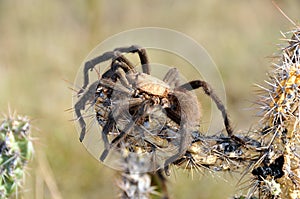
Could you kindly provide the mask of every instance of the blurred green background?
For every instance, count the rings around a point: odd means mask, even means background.
[[[159,0],[147,1],[129,0],[119,1],[100,0],[84,1],[79,0],[69,1],[54,0],[50,1],[28,0],[20,1],[0,0],[0,108],[1,112],[6,113],[9,106],[18,113],[28,115],[32,118],[34,127],[33,131],[37,153],[35,160],[30,164],[23,198],[27,199],[36,198],[68,198],[77,199],[116,198],[115,175],[114,171],[97,162],[85,149],[78,139],[78,135],[72,121],[72,113],[64,111],[72,106],[71,102],[72,92],[68,87],[72,86],[64,80],[74,81],[78,68],[89,52],[99,43],[111,35],[133,28],[155,26],[173,29],[185,33],[204,46],[220,70],[226,88],[228,108],[235,128],[245,130],[249,129],[255,120],[253,113],[247,109],[251,105],[250,101],[254,99],[254,90],[253,83],[262,83],[271,61],[266,57],[271,55],[279,49],[275,44],[280,43],[280,30],[285,31],[289,30],[292,26],[269,1],[256,0],[248,1],[235,0],[229,1],[208,0],[200,1]],[[171,196],[176,199],[191,198],[195,199],[226,198],[234,193],[236,177],[217,175],[194,175],[193,180],[188,172],[174,171],[169,183]],[[300,1],[278,1],[279,6],[296,22],[300,18],[299,11]]]

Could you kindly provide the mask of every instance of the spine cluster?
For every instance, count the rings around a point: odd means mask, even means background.
[[[147,163],[145,159],[139,152],[135,153],[131,153],[125,148],[123,148],[122,151],[123,163],[122,161],[123,172],[121,172],[121,177],[118,179],[117,184],[120,189],[120,198],[123,199],[137,198],[144,199],[148,199],[151,194],[156,194],[155,187],[151,186],[151,175],[145,171],[149,165]]]
[[[30,136],[30,124],[28,118],[19,116],[14,117],[8,117],[0,123],[0,198],[4,199],[9,198],[14,196],[12,195],[18,195],[19,190],[22,185],[25,173],[24,168],[31,157],[33,153],[33,148]]]
[[[268,87],[263,89],[263,94],[260,98],[259,102],[263,113],[262,126],[263,128],[260,133],[260,141],[264,147],[262,150],[263,152],[257,166],[258,170],[254,170],[254,174],[259,173],[259,170],[263,170],[258,178],[257,190],[263,199],[272,196],[278,198],[289,198],[293,199],[300,198],[300,158],[299,153],[300,139],[300,111],[299,107],[300,95],[300,52],[299,48],[300,40],[300,30],[298,27],[294,30],[284,34],[284,39],[288,41],[288,45],[280,50],[280,54],[277,58],[276,63],[273,64],[273,68],[269,75],[269,80],[267,81]]]

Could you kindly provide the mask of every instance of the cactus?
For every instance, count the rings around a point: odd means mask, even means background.
[[[300,57],[299,53],[300,35],[300,28],[296,26],[295,30],[283,34],[288,43],[286,47],[282,48],[278,57],[276,64],[273,64],[273,68],[269,75],[268,88],[264,88],[260,101],[263,116],[262,121],[262,125],[264,129],[261,133],[258,139],[265,147],[265,152],[261,157],[261,161],[257,163],[257,167],[271,167],[271,174],[262,175],[255,180],[259,186],[257,190],[263,198],[277,197],[282,198],[289,198],[293,199],[300,198],[300,158],[298,154],[300,142],[299,138],[300,126],[300,111],[299,107],[300,103]],[[271,165],[274,165],[273,170]]]
[[[8,198],[12,198],[14,195],[18,195],[19,190],[22,186],[25,173],[24,168],[33,155],[33,147],[30,135],[30,125],[28,117],[18,116],[9,116],[2,121],[0,125],[0,168],[1,166],[0,175],[0,198],[4,199]]]

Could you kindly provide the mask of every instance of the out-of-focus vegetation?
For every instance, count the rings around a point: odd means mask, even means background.
[[[277,50],[275,44],[280,42],[280,30],[287,31],[291,25],[276,9],[270,1],[253,0],[249,1],[219,1],[215,0],[195,1],[177,1],[173,0],[159,1],[96,1],[61,1],[57,0],[47,1],[30,0],[22,1],[1,0],[0,5],[0,111],[5,112],[9,104],[20,113],[30,115],[33,120],[33,125],[39,128],[33,134],[39,139],[35,142],[38,151],[35,163],[31,164],[23,198],[55,198],[70,198],[75,199],[90,198],[115,198],[114,171],[99,163],[89,155],[79,141],[77,133],[71,121],[73,115],[65,110],[71,107],[71,101],[72,91],[68,89],[69,85],[65,80],[73,82],[79,66],[91,49],[104,39],[116,33],[137,27],[156,26],[174,29],[190,36],[205,47],[219,68],[227,90],[227,106],[233,122],[237,129],[247,130],[253,123],[255,119],[251,113],[244,109],[250,106],[249,100],[254,100],[252,83],[262,83],[269,65],[269,60],[265,58]],[[225,198],[234,192],[236,179],[226,176],[227,182],[222,179],[224,175],[194,175],[194,179],[180,171],[174,171],[170,184],[171,194],[175,199],[186,198]],[[278,2],[279,6],[293,19],[300,19],[299,12],[300,2],[296,1]]]

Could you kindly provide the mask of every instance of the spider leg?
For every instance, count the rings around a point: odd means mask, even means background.
[[[229,136],[231,136],[233,135],[233,131],[230,125],[230,121],[227,113],[225,107],[222,102],[219,98],[213,91],[209,84],[207,82],[199,80],[195,80],[187,83],[180,86],[180,88],[183,88],[187,90],[191,90],[196,89],[201,87],[204,91],[206,95],[210,96],[217,106],[218,108],[221,112],[224,119],[224,123],[226,128],[226,130]]]
[[[163,81],[167,83],[171,88],[175,88],[179,86],[180,80],[179,76],[179,72],[177,68],[171,68],[171,70],[170,68],[165,76],[164,75]],[[168,117],[172,120],[179,125],[180,125],[180,120],[181,122],[180,115],[170,108],[167,108],[165,109]]]
[[[127,64],[117,62],[119,63],[113,63],[113,64],[112,68],[105,72],[102,76],[102,80],[105,81],[109,81],[116,85],[120,85],[119,83],[115,84],[115,83],[118,79],[116,78],[119,78],[121,85],[128,90],[131,90],[131,88],[128,81],[126,77],[126,74],[122,66]],[[113,88],[114,89],[113,85],[111,88]]]
[[[103,139],[105,149],[104,150],[100,157],[100,161],[101,159],[102,163],[107,156],[110,148],[110,144],[107,136],[108,134],[112,129],[115,124],[116,124],[113,118],[109,118],[109,119],[106,124],[103,128],[102,135],[102,141]]]
[[[146,105],[147,101],[145,101],[133,116],[132,119],[125,127],[120,133],[120,134],[115,137],[112,141],[111,144],[107,145],[106,146],[104,150],[99,159],[102,161],[104,161],[108,154],[110,149],[113,148],[119,144],[124,138],[124,136],[130,132],[139,118],[143,116],[146,108]],[[104,141],[107,142],[108,142],[107,135],[108,132],[103,132],[103,134],[101,135],[105,136]],[[120,111],[121,110],[122,112],[122,108],[119,108],[118,112],[119,111],[120,113],[118,114],[123,114]],[[133,101],[133,103],[139,103],[139,99],[138,101]]]
[[[112,78],[116,71],[122,68],[125,73],[130,72],[128,71],[134,70],[134,65],[123,55],[118,51],[116,51],[115,53],[114,51],[115,56],[112,61],[110,69],[105,72],[102,76],[102,78]]]
[[[137,45],[132,45],[134,46],[128,47],[130,48],[130,52],[133,53],[138,53],[142,67],[143,73],[150,74],[150,71],[149,60],[145,49]],[[122,52],[122,50],[125,48],[118,48],[116,49],[115,50]]]
[[[165,108],[167,115],[167,116],[177,124],[180,125],[181,120],[180,115],[179,115],[173,110],[169,108]]]
[[[192,142],[192,136],[191,131],[192,133],[199,124],[200,120],[200,111],[198,105],[196,96],[192,95],[194,94],[185,90],[176,90],[175,88],[174,92],[174,96],[177,98],[178,102],[174,103],[179,105],[180,111],[180,128],[178,134],[178,138],[177,138],[179,142],[178,146],[177,153],[173,155],[166,160],[164,164],[164,167],[166,175],[170,175],[169,172],[169,165],[185,154],[187,149],[190,145]]]
[[[74,106],[75,112],[81,128],[80,139],[81,143],[82,142],[85,136],[86,130],[86,124],[81,113],[81,110],[84,110],[87,103],[89,101],[94,103],[95,93],[97,86],[100,83],[97,81],[95,82],[94,82],[80,98],[76,103]]]
[[[180,132],[181,132],[180,139],[179,148],[177,153],[166,160],[164,164],[164,170],[166,175],[169,176],[170,174],[169,169],[169,165],[174,162],[180,157],[186,153],[186,147],[188,146],[191,139],[188,138],[192,136],[188,136],[189,131],[186,130],[186,125],[183,125],[183,127]]]
[[[116,74],[117,74],[122,85],[130,90],[131,88],[129,83],[126,77],[126,75],[125,71],[119,68],[116,70]]]
[[[112,61],[119,61],[117,62],[124,64],[120,66],[125,70],[123,71],[127,72],[134,69],[135,68],[134,64],[130,61],[122,54],[118,51],[115,51],[115,59]]]
[[[89,77],[88,72],[94,68],[99,63],[107,61],[111,59],[116,60],[114,59],[120,60],[128,65],[127,59],[124,59],[124,57],[119,55],[122,53],[138,53],[142,65],[143,71],[143,72],[148,74],[150,73],[148,57],[147,58],[146,50],[138,46],[132,45],[134,46],[127,47],[117,48],[113,51],[107,52],[86,62],[84,66],[83,73],[84,77],[83,85],[81,91],[81,92],[86,88],[89,83]],[[132,66],[129,63],[129,67]],[[120,53],[115,53],[118,52]]]
[[[199,80],[194,80],[182,85],[179,87],[180,89],[193,90],[201,87],[204,91],[206,95],[210,96],[212,100],[213,100],[219,110],[221,111],[224,123],[228,136],[229,136],[235,140],[243,144],[245,144],[245,142],[241,139],[237,137],[233,134],[233,130],[231,126],[231,123],[228,116],[226,109],[224,105],[217,95],[216,95],[211,87],[207,82]]]
[[[163,79],[163,81],[167,83],[169,85],[171,86],[169,87],[175,88],[179,86],[180,81],[179,72],[177,68],[173,68],[169,69],[167,73]]]
[[[132,90],[129,89],[121,84],[115,83],[113,82],[109,79],[103,79],[99,80],[99,82],[98,86],[100,86],[111,89],[116,92],[119,92],[123,94],[124,95],[130,95],[132,94]],[[94,91],[91,92],[95,92],[91,94],[95,94],[96,90]]]
[[[82,94],[81,95],[78,101],[74,104],[75,113],[79,122],[81,129],[80,138],[79,138],[82,143],[86,133],[86,124],[83,118],[81,111],[83,111],[85,109],[85,105],[89,102],[91,102],[93,105],[95,102],[95,93],[99,85],[108,88],[113,89],[126,95],[131,94],[131,91],[127,88],[121,85],[115,83],[108,79],[102,79],[98,81],[96,81],[90,85],[88,89]]]
[[[110,79],[114,80],[115,76],[114,78],[115,73],[119,68],[123,68],[124,72],[128,67],[129,69],[129,67],[126,63],[120,62],[116,60],[115,60],[113,61],[112,62],[110,68],[111,69],[109,69],[105,72],[102,74],[101,78],[104,79],[104,78],[106,79]]]

